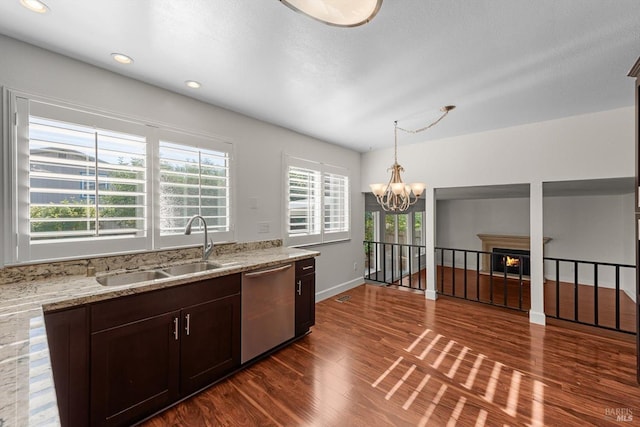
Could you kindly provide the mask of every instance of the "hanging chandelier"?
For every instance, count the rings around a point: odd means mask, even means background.
[[[394,123],[394,164],[387,170],[391,172],[391,177],[388,184],[370,184],[371,190],[384,211],[399,212],[406,211],[410,206],[415,204],[424,191],[426,184],[422,183],[416,183],[406,184],[402,181],[401,172],[404,172],[404,168],[398,163],[397,156],[397,134],[398,130],[408,133],[415,134],[426,130],[434,126],[442,120],[456,106],[450,105],[441,108],[443,114],[435,121],[429,125],[420,129],[414,130],[410,130],[399,128],[396,120]]]
[[[354,27],[368,23],[377,13],[381,6],[383,0],[279,0],[284,4],[290,8],[328,25],[342,27]]]

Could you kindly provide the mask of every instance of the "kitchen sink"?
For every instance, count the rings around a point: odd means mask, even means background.
[[[95,279],[103,286],[117,286],[133,284],[140,282],[192,274],[236,265],[236,263],[224,264],[208,261],[201,261],[192,263],[173,266],[162,269],[146,270],[121,273],[99,276]]]
[[[139,271],[107,275],[97,277],[96,279],[102,286],[116,286],[127,285],[145,281],[165,278],[170,277],[170,275],[160,270],[146,270],[144,271]]]
[[[222,268],[223,265],[213,262],[208,262],[203,261],[199,262],[173,266],[164,269],[161,271],[171,276],[178,276],[212,270]]]

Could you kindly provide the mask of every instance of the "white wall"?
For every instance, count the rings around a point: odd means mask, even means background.
[[[621,195],[582,196],[564,197],[544,197],[544,235],[553,239],[545,247],[545,256],[556,258],[567,258],[576,260],[593,261],[635,265],[635,239],[633,206],[635,198],[633,193]],[[632,269],[622,268],[620,272],[621,288],[634,300],[635,291],[635,275]],[[603,266],[598,271],[599,286],[611,288],[615,286],[615,268]],[[579,273],[580,283],[591,285],[594,281],[593,266],[579,263]],[[574,282],[574,267],[569,263],[560,263],[560,281]],[[545,269],[545,276],[555,280],[555,265],[546,262]]]
[[[529,236],[529,198],[502,198],[500,199],[446,200],[439,200],[436,204],[437,213],[436,246],[444,247],[482,250],[482,243],[476,234],[501,234]]]
[[[398,153],[399,162],[407,171],[402,175],[406,182],[422,181],[432,188],[459,187],[590,179],[625,177],[635,177],[634,106],[619,109],[502,129],[409,145],[400,145]],[[385,182],[389,179],[386,172],[393,160],[392,139],[389,148],[362,154],[362,191],[369,192],[368,183]],[[437,126],[446,126],[447,122],[456,120],[455,111]]]
[[[317,259],[317,296],[326,297],[343,287],[361,284],[363,260],[362,242],[364,233],[363,199],[360,190],[360,157],[359,153],[330,144],[181,95],[86,64],[0,35],[0,86],[137,119],[149,123],[161,124],[185,130],[217,136],[234,143],[235,150],[236,204],[236,238],[240,242],[283,238],[283,188],[282,151],[301,157],[346,167],[350,170],[352,183],[351,216],[352,240],[345,242],[314,247],[323,254]],[[270,232],[258,233],[257,222],[269,222]],[[257,209],[250,209],[250,198],[258,198]],[[354,261],[359,266],[356,272],[353,267]]]

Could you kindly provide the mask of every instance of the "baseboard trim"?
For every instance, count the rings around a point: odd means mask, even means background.
[[[315,298],[316,303],[329,298],[333,296],[351,289],[361,285],[365,283],[363,276],[357,278],[341,284],[339,284],[330,288],[316,293]]]
[[[535,312],[531,310],[529,312],[529,317],[530,323],[541,325],[545,326],[546,322],[546,317],[545,313]]]

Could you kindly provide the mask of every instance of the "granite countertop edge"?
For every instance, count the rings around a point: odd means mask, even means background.
[[[116,286],[104,286],[99,284],[95,277],[88,277],[80,276],[76,279],[81,289],[82,294],[61,299],[42,303],[42,308],[44,312],[56,311],[105,300],[188,284],[196,281],[210,279],[248,271],[267,268],[289,262],[293,262],[318,256],[320,252],[293,248],[284,248],[280,247],[226,254],[208,260],[222,265],[221,268],[183,275],[151,280],[128,285]],[[120,270],[96,275],[115,274],[141,270],[159,269],[174,265],[187,264],[201,260],[197,259],[178,263],[164,265],[148,266],[133,270]]]

